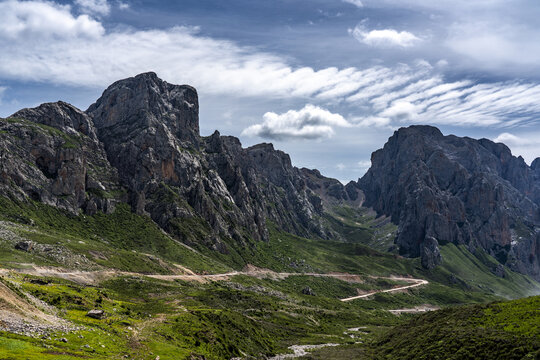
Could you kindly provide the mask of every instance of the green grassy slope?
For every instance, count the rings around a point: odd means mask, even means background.
[[[170,273],[174,268],[173,263],[181,264],[195,271],[220,272],[231,269],[212,259],[190,249],[170,237],[148,218],[134,214],[126,204],[118,204],[113,214],[99,213],[93,216],[75,216],[50,206],[37,202],[19,202],[0,196],[0,219],[11,223],[3,224],[2,228],[22,238],[42,244],[55,245],[64,249],[67,257],[71,254],[82,254],[94,264],[99,266],[121,270],[148,273]],[[13,243],[5,240],[10,236],[4,236],[3,242],[0,237],[0,263],[4,266],[15,266],[19,263],[32,262],[43,265],[65,266],[59,259],[49,256],[47,251],[26,253],[14,249]],[[78,265],[84,268],[84,263]]]
[[[443,260],[442,265],[431,271],[417,269],[417,262],[415,268],[407,268],[407,273],[426,277],[436,282],[468,290],[476,290],[510,299],[520,297],[540,294],[540,284],[528,277],[511,271],[505,267],[503,278],[496,276],[494,270],[499,263],[492,257],[479,248],[473,255],[462,245],[448,244],[440,247]],[[386,219],[382,218],[377,219],[373,213],[364,208],[353,208],[345,206],[335,207],[328,212],[327,217],[329,223],[335,230],[340,232],[350,243],[362,244],[386,254],[389,250],[396,251],[393,242],[397,228]],[[378,258],[374,257],[375,266],[378,267]],[[399,271],[395,266],[393,271]]]
[[[114,213],[91,216],[74,216],[49,206],[33,202],[16,202],[0,196],[0,264],[2,268],[22,269],[28,264],[73,267],[84,270],[115,269],[140,273],[175,273],[178,264],[199,272],[226,272],[251,264],[281,272],[302,273],[346,272],[360,275],[361,282],[344,281],[333,278],[298,275],[278,279],[235,276],[225,281],[201,283],[177,281],[171,282],[161,281],[139,275],[110,278],[94,286],[88,287],[55,278],[40,279],[15,272],[7,274],[3,280],[19,293],[33,296],[57,308],[59,316],[85,328],[69,333],[54,333],[44,338],[34,338],[0,331],[0,359],[116,359],[120,358],[153,359],[223,359],[247,355],[259,357],[286,352],[289,345],[335,343],[347,345],[333,349],[335,354],[366,354],[373,350],[365,345],[382,340],[381,336],[397,326],[405,326],[411,315],[395,316],[386,310],[429,304],[445,308],[468,303],[482,303],[499,300],[500,296],[519,297],[540,289],[538,284],[521,275],[506,271],[504,279],[492,274],[493,259],[483,253],[472,255],[462,248],[451,245],[442,246],[444,264],[430,272],[422,268],[418,259],[405,259],[395,254],[379,252],[354,239],[344,242],[303,238],[279,231],[270,223],[270,241],[257,243],[244,248],[231,245],[232,253],[227,256],[202,247],[193,251],[164,233],[148,218],[133,214],[127,206],[119,205]],[[338,299],[355,295],[357,291],[370,291],[394,287],[401,282],[371,277],[392,275],[408,276],[430,280],[430,284],[403,292],[378,294],[367,299],[344,303]],[[14,242],[26,238],[36,243],[36,249],[26,252],[14,249]],[[94,308],[104,309],[108,316],[103,320],[89,319],[85,312]],[[347,329],[365,325],[362,336],[353,338]],[[309,286],[316,295],[310,296],[301,292]],[[370,224],[363,234],[376,234]],[[88,261],[79,263],[81,253]],[[361,226],[358,217],[352,227]],[[388,224],[380,224],[386,234]],[[50,247],[55,251],[46,251],[39,247]],[[49,255],[59,250],[61,257]],[[67,342],[56,340],[65,337]]]
[[[538,296],[508,302],[452,308],[427,314],[417,317],[407,324],[398,326],[390,331],[374,344],[375,354],[379,357],[387,359],[534,359],[540,357],[540,297]]]
[[[492,303],[487,305],[472,305],[449,308],[421,315],[409,316],[412,320],[382,332],[370,339],[368,344],[353,344],[340,347],[322,349],[309,354],[301,359],[323,360],[350,359],[354,358],[365,359],[430,359],[456,359],[539,359],[540,353],[540,296],[536,296],[512,301]]]
[[[386,311],[392,304],[369,306],[369,301],[346,303],[339,301],[338,297],[348,295],[355,286],[335,279],[312,279],[302,276],[282,280],[260,279],[243,276],[234,277],[228,281],[204,283],[179,281],[169,282],[138,276],[109,278],[97,287],[83,286],[59,279],[38,277],[11,273],[2,278],[21,294],[28,294],[56,307],[62,317],[84,328],[70,333],[53,333],[49,336],[34,338],[0,332],[0,359],[54,359],[56,355],[66,359],[85,357],[99,359],[119,359],[126,355],[130,358],[143,359],[183,359],[203,358],[210,359],[227,359],[244,354],[258,357],[287,351],[287,346],[300,343],[350,342],[350,337],[344,333],[347,328],[361,325],[370,327],[368,331],[376,333],[389,326],[399,323],[400,319]],[[97,320],[86,317],[86,311],[95,308],[104,309],[107,319]],[[358,285],[369,290],[384,288],[391,284],[372,282]],[[307,285],[312,286],[317,295],[304,295],[301,290]],[[66,338],[68,342],[60,342],[60,338]]]

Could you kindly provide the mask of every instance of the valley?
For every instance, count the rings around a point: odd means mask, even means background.
[[[538,161],[529,166],[503,145],[489,141],[443,135],[436,127],[416,126],[398,129],[383,148],[373,153],[372,166],[363,178],[345,185],[314,170],[294,167],[289,155],[266,143],[244,148],[237,138],[216,133],[206,137],[199,136],[198,93],[192,86],[169,84],[150,72],[112,83],[86,112],[60,101],[20,111],[0,121],[0,359],[261,359],[303,358],[308,359],[399,359],[484,357],[497,342],[494,353],[503,358],[534,358],[540,351],[538,328],[539,270],[540,189]]]

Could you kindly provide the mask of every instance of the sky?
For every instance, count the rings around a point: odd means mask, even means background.
[[[528,164],[540,155],[540,5],[537,0],[452,0],[226,0],[179,0],[175,1],[125,0],[26,1],[0,0],[0,117],[6,117],[22,108],[60,100],[69,102],[83,110],[88,108],[111,82],[152,70],[168,83],[194,85],[199,93],[201,135],[210,135],[214,130],[239,137],[244,147],[265,141],[290,154],[295,166],[319,169],[324,175],[346,182],[360,178],[369,167],[371,153],[381,147],[397,128],[414,124],[427,124],[439,127],[444,134],[490,139],[507,144],[515,156],[521,155]]]

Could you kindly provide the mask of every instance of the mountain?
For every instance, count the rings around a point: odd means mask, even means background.
[[[234,246],[244,247],[255,241],[268,241],[267,221],[271,221],[280,229],[298,235],[328,238],[333,233],[321,223],[322,207],[321,198],[308,186],[300,170],[292,166],[289,156],[266,143],[243,149],[238,138],[220,135],[217,131],[207,138],[199,135],[198,99],[196,90],[189,86],[172,85],[158,78],[155,73],[146,73],[113,83],[85,113],[64,102],[44,104],[34,109],[24,109],[14,114],[1,124],[2,139],[0,146],[2,161],[0,176],[0,192],[21,200],[26,197],[78,214],[80,210],[89,215],[100,212],[111,213],[119,203],[127,202],[135,213],[150,216],[161,228],[187,244],[201,243],[225,254]]]
[[[432,268],[442,263],[439,246],[448,243],[466,246],[473,253],[482,250],[513,270],[540,279],[540,158],[529,166],[520,158],[513,157],[507,146],[484,139],[479,140],[442,135],[437,128],[426,126],[413,126],[396,131],[384,148],[373,153],[371,167],[362,179],[344,186],[337,180],[324,177],[319,171],[293,167],[288,155],[266,143],[244,148],[237,138],[216,133],[206,137],[199,136],[198,93],[190,86],[169,84],[150,72],[116,82],[107,88],[99,99],[84,112],[64,102],[44,104],[32,109],[23,109],[0,123],[1,140],[0,145],[0,194],[20,200],[28,198],[77,214],[113,213],[119,204],[128,204],[135,214],[148,216],[167,233],[184,244],[209,248],[225,255],[256,247],[256,242],[269,240],[269,223],[279,230],[300,236],[351,241],[370,239],[370,246],[377,247],[378,232],[355,228],[355,221],[342,225],[344,208],[358,209],[373,208],[382,220],[372,225],[373,230],[391,221],[399,226],[395,242],[401,255],[421,258],[423,267]],[[501,267],[493,267],[493,273],[505,274]],[[384,238],[391,241],[392,232]]]
[[[462,350],[469,355],[531,355],[538,349],[532,330],[537,317],[528,311],[537,307],[538,297],[505,306],[494,327],[488,321],[500,306],[461,308],[457,306],[540,294],[540,284],[532,279],[536,262],[533,233],[537,226],[540,159],[529,166],[512,156],[504,145],[482,140],[442,136],[434,127],[412,127],[398,131],[384,148],[373,154],[373,166],[362,180],[345,185],[314,170],[292,167],[290,156],[265,143],[243,149],[237,138],[216,133],[203,138],[199,133],[197,92],[192,87],[169,84],[150,72],[113,83],[86,112],[62,102],[44,104],[32,109],[24,109],[0,121],[0,358],[5,359],[188,359],[268,359],[309,350],[314,359],[401,358],[404,351],[414,355],[431,346],[430,354],[451,354],[453,347],[472,339],[474,344]],[[415,321],[415,313],[450,307]],[[481,322],[464,318],[485,309]],[[520,328],[506,329],[515,319],[520,319]],[[504,332],[494,333],[499,325],[506,327]],[[505,343],[492,350],[499,339]]]
[[[135,214],[149,217],[162,229],[174,238],[189,246],[203,246],[225,255],[255,248],[258,242],[269,240],[269,224],[282,231],[300,236],[349,241],[370,240],[369,245],[382,250],[386,245],[377,245],[382,235],[375,230],[391,221],[399,226],[395,242],[401,255],[421,258],[424,268],[433,268],[441,263],[440,244],[466,245],[470,252],[484,251],[512,270],[540,279],[540,158],[529,166],[520,158],[513,157],[507,146],[484,139],[478,140],[443,135],[437,128],[426,126],[413,126],[396,131],[384,148],[373,153],[371,167],[362,179],[344,186],[337,180],[324,177],[319,171],[293,167],[288,155],[265,143],[244,149],[237,138],[216,133],[206,137],[199,136],[198,93],[190,86],[169,84],[150,72],[116,82],[107,88],[99,99],[84,112],[64,102],[44,104],[32,109],[23,109],[0,123],[1,140],[0,145],[0,194],[19,200],[30,199],[76,214],[113,213],[119,204],[128,204]],[[351,219],[347,225],[343,223],[347,208],[357,211],[373,208],[381,219],[369,229],[357,227],[358,221]],[[492,271],[502,276],[505,271],[496,265]],[[383,241],[391,240],[394,233],[390,230]]]
[[[436,128],[429,126],[412,126],[397,130],[382,149],[375,151],[371,158],[372,166],[358,182],[366,197],[365,205],[372,207],[380,214],[390,216],[393,222],[399,225],[396,241],[400,254],[410,257],[421,257],[423,266],[430,269],[441,263],[440,245],[451,243],[465,246],[473,253],[483,250],[511,269],[540,279],[540,159],[536,159],[529,167],[521,157],[514,157],[507,146],[484,139],[461,138],[453,135],[445,136]],[[493,272],[501,271],[494,267]]]

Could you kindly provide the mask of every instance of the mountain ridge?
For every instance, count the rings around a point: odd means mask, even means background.
[[[476,248],[482,248],[502,263],[519,272],[528,274],[538,279],[540,275],[539,259],[540,255],[540,185],[535,170],[538,159],[534,161],[535,167],[529,167],[521,157],[515,158],[505,145],[485,139],[460,138],[453,135],[444,136],[437,128],[424,125],[398,129],[381,150],[372,153],[372,166],[357,183],[366,195],[366,206],[372,206],[378,213],[391,216],[394,223],[400,224],[396,241],[402,255],[415,257],[420,256],[424,267],[431,268],[440,263],[439,243],[466,244],[474,254]]]
[[[170,235],[188,245],[201,245],[224,254],[251,248],[259,241],[269,241],[268,222],[276,225],[279,230],[305,237],[346,240],[347,236],[329,222],[328,215],[337,207],[347,206],[356,209],[371,207],[380,215],[387,216],[400,227],[395,241],[401,255],[421,258],[423,267],[430,269],[441,263],[440,245],[448,242],[467,246],[471,252],[482,249],[513,270],[538,278],[540,274],[538,263],[539,242],[540,160],[536,159],[529,168],[521,158],[514,158],[507,146],[484,139],[477,140],[443,135],[437,128],[429,126],[413,126],[396,131],[384,148],[373,153],[371,169],[360,179],[344,186],[337,180],[324,177],[318,170],[293,167],[289,155],[266,143],[243,148],[238,138],[222,135],[217,131],[204,138],[199,133],[197,90],[190,86],[169,84],[151,72],[115,82],[104,91],[101,97],[84,112],[65,102],[47,103],[32,109],[20,110],[1,123],[2,141],[2,168],[0,172],[0,192],[18,199],[29,198],[79,214],[112,213],[118,204],[127,203],[136,214],[148,216]],[[505,274],[496,268],[494,273]]]
[[[101,97],[84,112],[65,102],[43,104],[34,109],[23,109],[10,116],[2,131],[8,135],[4,141],[3,152],[7,160],[3,174],[3,193],[8,194],[19,191],[19,199],[25,196],[78,214],[80,210],[90,215],[100,211],[111,213],[117,203],[127,202],[136,213],[150,216],[160,227],[188,244],[198,241],[226,254],[231,244],[245,246],[253,241],[268,240],[267,220],[284,230],[301,236],[339,236],[321,223],[322,205],[320,198],[306,184],[299,169],[293,167],[289,156],[268,144],[260,144],[243,149],[237,138],[220,135],[217,131],[209,137],[200,137],[199,132],[197,91],[190,86],[169,84],[151,72],[115,82],[106,89]],[[204,239],[195,239],[183,223],[203,229]],[[29,136],[17,137],[15,128],[27,130]]]

